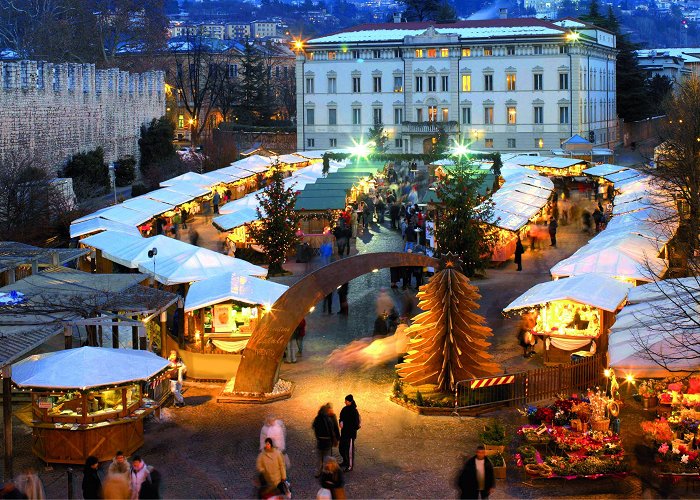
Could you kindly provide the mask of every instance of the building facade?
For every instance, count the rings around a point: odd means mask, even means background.
[[[525,151],[559,148],[562,141],[577,133],[600,145],[613,143],[618,140],[615,91],[616,36],[604,30],[572,19],[554,22],[532,19],[500,19],[481,21],[462,21],[434,26],[429,23],[395,23],[363,25],[305,42],[303,49],[297,51],[297,136],[299,149],[323,149],[350,146],[361,139],[375,123],[381,123],[388,138],[387,144],[391,152],[421,152],[429,150],[439,130],[479,150]]]
[[[0,121],[2,128],[0,135],[0,163],[14,155],[27,155],[35,161],[35,166],[57,173],[72,155],[102,147],[105,153],[105,161],[111,162],[128,155],[139,157],[138,141],[141,126],[165,114],[164,74],[158,70],[134,75],[117,69],[97,70],[90,64],[55,64],[33,61],[0,62]]]

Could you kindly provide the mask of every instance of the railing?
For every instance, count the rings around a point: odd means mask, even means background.
[[[455,414],[459,415],[460,410],[479,409],[484,410],[504,406],[517,406],[553,398],[560,394],[568,394],[574,391],[581,391],[599,385],[603,376],[603,356],[599,354],[591,357],[581,359],[567,364],[504,375],[459,381],[455,389]]]
[[[441,130],[445,133],[454,133],[459,132],[459,124],[455,121],[449,121],[445,122],[402,122],[403,132],[411,133],[430,134],[435,134]]]

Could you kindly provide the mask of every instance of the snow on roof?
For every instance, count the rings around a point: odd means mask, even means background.
[[[230,273],[224,273],[208,279],[193,283],[188,290],[185,302],[185,311],[189,312],[204,307],[229,300],[233,300],[255,305],[272,306],[277,300],[289,287],[270,281],[248,276],[240,276]]]
[[[638,57],[654,57],[654,54],[659,57],[666,55],[673,57],[679,57],[683,59],[685,63],[700,63],[700,48],[659,48],[655,49],[644,49],[635,51]]]
[[[541,306],[553,301],[570,300],[608,311],[614,312],[625,300],[632,285],[608,277],[595,274],[583,274],[578,276],[537,284],[505,307],[504,312],[537,306]]]
[[[134,226],[132,226],[100,217],[96,217],[80,222],[75,222],[70,225],[70,237],[74,238],[107,230],[119,232],[135,236],[140,236],[138,229]]]
[[[347,29],[337,33],[309,40],[306,44],[311,45],[318,43],[375,42],[384,41],[401,41],[407,36],[419,36],[432,26],[438,34],[457,34],[462,39],[494,38],[551,35],[563,35],[567,30],[553,23],[533,18],[523,18],[521,19],[508,19],[460,21],[452,23],[438,24],[433,21],[427,22],[393,23],[364,24]]]
[[[582,173],[590,176],[599,177],[624,171],[630,169],[627,167],[611,164],[602,164],[583,170]]]
[[[130,209],[152,214],[153,215],[157,215],[171,210],[175,207],[173,205],[152,199],[144,195],[123,201],[122,205]]]

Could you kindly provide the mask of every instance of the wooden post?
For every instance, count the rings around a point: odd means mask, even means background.
[[[147,336],[146,329],[145,325],[141,324],[143,325],[137,327],[138,331],[139,343],[139,349],[142,350],[147,350],[147,340],[148,342]]]
[[[119,348],[119,322],[118,318],[114,317],[112,321],[113,321],[112,332],[112,347],[115,348]],[[115,316],[118,312],[114,312]]]
[[[13,284],[16,282],[16,272],[15,268],[12,268],[7,271],[7,283],[8,285]]]
[[[160,321],[161,343],[161,355],[166,358],[168,354],[168,344],[167,321],[167,311],[162,311],[160,314]]]
[[[136,325],[132,325],[132,347],[135,351],[139,349],[139,327]],[[138,321],[138,316],[131,317],[134,321]]]
[[[72,325],[64,325],[64,348],[67,349],[71,349],[73,345],[73,336]]]
[[[13,445],[12,422],[12,371],[10,365],[2,367],[3,405],[4,441],[4,478],[5,482],[11,481],[13,477]]]
[[[103,347],[103,326],[104,325],[100,324],[96,326],[98,334],[98,343],[99,347]]]

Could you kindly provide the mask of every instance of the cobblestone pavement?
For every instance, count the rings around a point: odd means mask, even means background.
[[[324,314],[319,307],[307,317],[307,332],[303,354],[297,364],[283,364],[281,376],[296,383],[295,392],[291,399],[267,405],[216,404],[215,399],[223,384],[186,382],[185,387],[186,408],[178,409],[164,408],[161,422],[147,421],[145,444],[140,451],[146,462],[160,469],[164,477],[163,494],[164,498],[194,498],[251,497],[254,493],[252,482],[260,428],[265,415],[272,412],[285,420],[288,430],[288,448],[292,466],[289,474],[296,498],[313,498],[319,486],[313,476],[315,459],[313,434],[310,427],[319,406],[329,400],[339,412],[345,394],[354,393],[364,422],[357,441],[356,469],[347,475],[347,495],[352,498],[442,498],[455,496],[454,479],[465,454],[471,453],[477,442],[477,434],[488,419],[419,416],[391,403],[388,398],[394,376],[393,367],[389,365],[362,371],[341,371],[325,364],[328,354],[336,347],[370,334],[374,319],[374,302],[379,288],[389,284],[388,269],[356,278],[350,283],[349,318]],[[526,253],[523,260],[524,272],[517,273],[511,261],[500,268],[489,270],[487,279],[475,281],[482,294],[481,309],[494,331],[492,351],[505,370],[512,371],[541,365],[540,355],[524,360],[515,341],[515,322],[502,318],[501,308],[535,283],[549,280],[548,268],[583,245],[587,237],[572,226],[562,226],[559,235],[559,248]],[[601,496],[609,499],[614,492],[625,497],[639,497],[640,486],[636,480],[575,482],[547,481],[528,486],[510,461],[508,480],[499,482],[493,498],[512,498]],[[16,471],[31,466],[39,469],[49,497],[66,497],[66,467],[58,466],[46,471],[31,453],[31,436],[27,429],[16,425]],[[362,252],[397,250],[402,247],[400,236],[386,227],[375,225],[357,241],[357,251]],[[486,418],[498,418],[513,430],[519,418],[514,411],[508,410]],[[298,279],[298,275],[276,279],[287,284]],[[79,471],[74,482],[78,493],[81,475]],[[290,263],[288,268],[304,272],[296,264]],[[334,304],[334,312],[338,310],[337,295]]]

